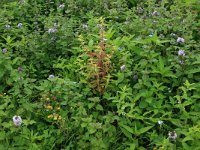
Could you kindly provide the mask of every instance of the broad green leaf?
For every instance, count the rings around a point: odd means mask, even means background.
[[[152,128],[154,126],[147,126],[149,127],[145,127],[140,129],[136,131],[136,134],[139,135],[146,132]]]

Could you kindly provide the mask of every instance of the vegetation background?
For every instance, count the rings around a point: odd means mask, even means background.
[[[176,150],[200,150],[200,143],[200,43],[200,0],[194,0],[71,0],[1,0],[0,7],[0,65],[0,150],[74,150],[79,149],[104,150]]]

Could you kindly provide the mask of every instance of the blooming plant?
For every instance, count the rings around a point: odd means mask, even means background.
[[[200,105],[199,101],[200,97],[200,26],[199,22],[200,16],[200,4],[198,0],[164,0],[160,1],[150,0],[143,1],[139,0],[64,0],[60,1],[56,0],[22,0],[16,1],[0,0],[0,50],[0,150],[9,149],[27,149],[32,150],[61,149],[74,150],[78,149],[107,150],[142,150],[146,149],[163,150],[171,150],[178,149],[182,150],[200,149],[200,118],[199,111]]]
[[[22,124],[22,120],[20,116],[15,116],[17,115],[13,116],[13,122],[15,126],[20,126]]]

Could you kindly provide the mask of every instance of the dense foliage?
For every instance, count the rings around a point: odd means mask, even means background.
[[[200,1],[194,0],[82,0],[1,0],[0,7],[0,58],[0,149],[27,150],[46,150],[50,149],[61,150],[87,149],[96,150],[135,150],[155,149],[164,150],[177,149],[181,150],[200,149],[200,59]]]

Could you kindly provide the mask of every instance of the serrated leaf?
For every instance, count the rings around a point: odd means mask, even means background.
[[[131,139],[132,139],[132,134],[125,129],[121,127],[120,127],[122,132],[123,132],[125,136]]]
[[[133,134],[134,133],[133,128],[130,127],[126,125],[120,124],[119,125],[127,131]]]

